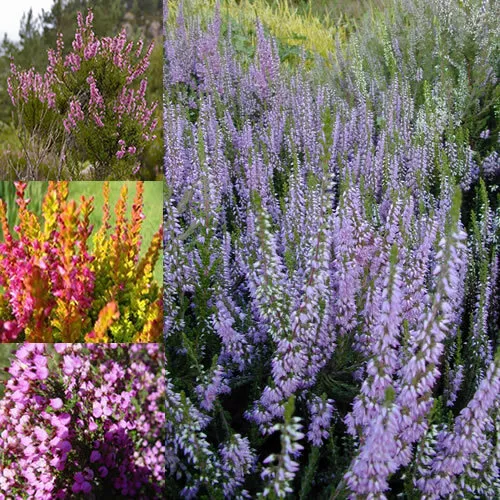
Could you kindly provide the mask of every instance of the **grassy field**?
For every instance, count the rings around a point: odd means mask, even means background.
[[[162,182],[150,181],[144,183],[144,209],[145,217],[142,228],[143,244],[143,252],[146,250],[154,234],[162,224],[163,188]],[[77,181],[69,183],[69,197],[78,201],[83,196],[87,197],[94,196],[94,210],[91,216],[91,222],[95,228],[99,227],[102,217],[103,195],[103,182],[81,181]],[[12,182],[0,182],[0,198],[4,199],[6,203],[10,228],[14,225],[16,220],[15,189]],[[115,218],[113,210],[124,184],[128,187],[128,213],[135,195],[135,182],[118,182],[110,182],[110,202],[112,209],[111,224]],[[42,200],[47,188],[47,182],[30,182],[28,186],[27,195],[31,199],[30,206],[33,211],[40,213]],[[162,282],[162,267],[160,259],[155,268],[155,278],[158,282]]]

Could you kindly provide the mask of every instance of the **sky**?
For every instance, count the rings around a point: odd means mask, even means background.
[[[16,41],[19,39],[19,34],[20,22],[23,14],[32,8],[35,18],[43,10],[49,10],[53,3],[53,0],[0,0],[0,40],[3,39],[5,32],[11,40]]]

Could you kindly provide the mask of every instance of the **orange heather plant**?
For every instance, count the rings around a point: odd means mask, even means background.
[[[104,183],[104,202],[102,222],[95,233],[89,219],[93,209],[93,198],[82,197],[79,203],[68,199],[68,182],[50,182],[42,206],[41,220],[29,207],[30,200],[25,197],[26,183],[16,182],[16,200],[19,223],[11,230],[7,221],[5,202],[0,199],[0,224],[4,238],[0,245],[0,342],[155,342],[161,337],[163,319],[161,286],[153,279],[153,271],[160,254],[162,242],[162,227],[157,231],[143,257],[139,259],[142,244],[141,231],[143,219],[143,183],[138,181],[130,218],[126,216],[127,189],[124,184],[115,208],[115,224],[110,223],[109,183]]]

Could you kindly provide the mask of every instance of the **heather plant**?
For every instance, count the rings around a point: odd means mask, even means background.
[[[138,182],[130,216],[126,216],[127,188],[124,184],[115,207],[115,223],[110,223],[109,183],[103,183],[104,200],[102,222],[95,231],[90,222],[90,216],[93,210],[93,197],[82,197],[80,202],[68,199],[68,182],[50,182],[43,200],[40,216],[30,208],[30,201],[26,196],[27,183],[16,182],[17,224],[12,228],[8,225],[5,202],[0,199],[0,220],[4,240],[0,244],[0,338],[2,342],[14,342],[26,340],[32,342],[111,342],[151,342],[160,338],[162,327],[161,287],[154,279],[153,271],[161,250],[162,228],[158,230],[141,257],[144,183]]]
[[[140,170],[140,156],[147,145],[156,139],[158,120],[155,111],[158,103],[149,103],[146,94],[148,82],[146,75],[153,49],[153,42],[146,48],[143,41],[127,41],[125,29],[114,37],[97,37],[93,30],[93,14],[90,9],[85,19],[79,12],[78,25],[70,52],[65,52],[62,36],[58,37],[56,48],[48,51],[48,64],[44,73],[38,73],[34,69],[22,70],[12,63],[8,84],[9,94],[16,111],[15,116],[21,142],[26,153],[23,164],[16,171],[16,177],[30,180],[44,178],[58,179],[65,178],[74,179],[88,178],[97,180],[129,178]]]
[[[162,498],[165,485],[165,414],[164,410],[165,382],[163,371],[164,356],[158,344],[129,345],[125,344],[55,344],[25,343],[9,354],[8,378],[0,404],[0,498],[39,498],[43,499],[64,498]]]
[[[366,16],[350,40],[336,55],[340,70],[334,75],[340,75],[342,91],[349,93],[360,92],[365,95],[375,86],[385,87],[396,79],[405,82],[418,103],[435,110],[433,118],[427,122],[440,135],[444,133],[449,137],[466,134],[472,147],[484,156],[496,147],[496,140],[498,133],[498,107],[499,97],[498,86],[500,53],[498,48],[499,28],[495,20],[500,14],[498,2],[486,0],[449,1],[441,2],[430,0],[395,0],[387,3],[386,8],[381,12],[374,11],[370,17]]]
[[[494,12],[492,2],[449,2],[439,11],[441,2],[417,1],[399,2],[387,19],[377,15],[370,36],[379,38],[371,45],[360,41],[366,26],[338,48],[337,61],[322,79],[304,63],[292,68],[281,60],[278,43],[257,20],[254,52],[242,56],[223,28],[223,7],[205,24],[181,14],[167,25],[164,118],[166,195],[164,213],[164,328],[167,370],[167,496],[226,498],[384,498],[398,495],[410,498],[493,497],[498,494],[499,358],[500,279],[498,271],[500,223],[498,132],[490,101],[496,81],[489,68],[496,49],[489,15],[474,18],[478,32],[486,34],[474,55],[474,75],[489,74],[477,106],[489,116],[488,129],[470,114],[471,93],[459,101],[460,81],[453,76],[437,78],[433,68],[406,63],[405,41],[416,35],[412,28],[405,32],[397,19],[421,18],[422,43],[438,43],[429,34],[428,21],[438,34],[445,19],[459,31],[458,21],[444,12]],[[437,52],[418,53],[421,59],[457,61],[464,55],[443,42]],[[474,31],[468,23],[461,32],[465,39]],[[479,128],[484,139],[475,140]]]

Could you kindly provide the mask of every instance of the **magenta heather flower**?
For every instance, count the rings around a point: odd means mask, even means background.
[[[65,128],[68,133],[70,133],[72,129],[76,127],[78,122],[84,120],[85,116],[80,103],[78,100],[73,99],[70,103],[70,109],[67,118],[64,119],[63,123]]]
[[[135,496],[139,498],[161,498],[163,489],[165,458],[164,435],[164,380],[162,370],[163,358],[158,345],[153,345],[59,344],[54,351],[46,344],[24,344],[13,354],[5,394],[0,402],[0,444],[2,451],[0,495],[27,495],[31,498],[70,498],[72,494],[98,495],[111,493]],[[62,370],[63,358],[69,356],[80,360],[69,374]],[[92,425],[92,412],[99,407],[101,414],[97,424]],[[41,381],[37,373],[42,367],[49,372]]]
[[[62,408],[63,407],[63,403],[61,399],[59,398],[54,398],[50,400],[50,404],[53,409],[58,410]]]

